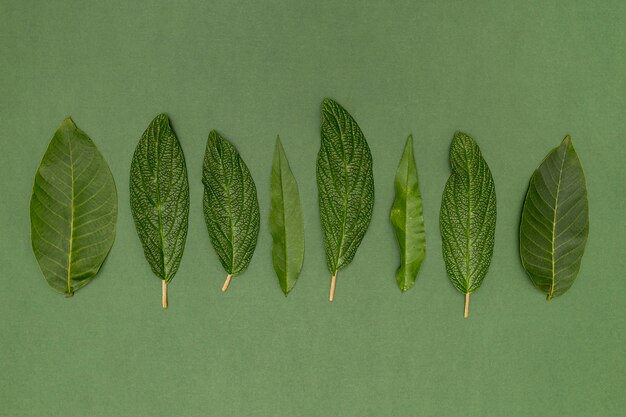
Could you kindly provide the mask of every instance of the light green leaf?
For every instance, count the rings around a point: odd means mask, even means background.
[[[452,172],[445,186],[440,215],[440,228],[442,237],[443,253],[448,275],[454,286],[465,295],[465,317],[467,317],[469,304],[469,295],[480,287],[490,265],[493,253],[496,222],[496,198],[493,178],[476,142],[466,134],[457,131],[454,136],[450,152],[450,160]]]
[[[296,283],[302,267],[304,255],[304,225],[298,185],[289,165],[281,141],[277,136],[274,154],[270,184],[270,194],[271,200],[269,224],[273,240],[272,253],[273,264],[281,289],[286,296]]]
[[[413,137],[409,136],[395,176],[395,199],[391,209],[390,218],[401,253],[401,260],[400,265],[396,273],[396,277],[399,288],[403,293],[413,286],[418,272],[424,259],[426,246],[422,202],[418,184],[418,177],[413,150]]]
[[[589,222],[587,192],[584,173],[579,159],[572,143],[570,136],[566,136],[560,146],[551,151],[536,170],[531,178],[523,209],[520,230],[520,252],[522,263],[535,286],[547,294],[549,300],[566,292],[573,284],[579,270],[589,231]]]
[[[257,242],[260,218],[256,187],[248,169],[235,147],[213,130],[210,134],[207,143],[203,166],[204,199],[203,204],[205,219],[210,239],[222,265],[228,274],[222,290],[226,291],[232,277],[240,274],[248,267],[254,252]]]
[[[144,254],[154,274],[162,280],[163,296],[163,307],[167,308],[167,284],[171,281],[178,270],[185,246],[188,226],[189,200],[189,186],[185,158],[179,142],[170,126],[168,117],[164,114],[160,114],[150,124],[140,139],[135,151],[131,165],[130,182],[130,203],[134,222],[144,250]]]
[[[49,285],[56,290],[71,296],[95,277],[113,245],[117,216],[117,195],[114,180],[106,162],[90,138],[74,124],[71,118],[67,118],[55,133],[36,173],[30,205],[31,231],[32,248],[41,269]]]
[[[322,104],[321,145],[317,161],[317,177],[320,213],[328,268],[332,276],[330,296],[331,302],[334,297],[334,291],[337,272],[351,262],[370,224],[374,201],[374,186],[371,153],[363,133],[353,118],[342,106],[330,99],[325,99]]]

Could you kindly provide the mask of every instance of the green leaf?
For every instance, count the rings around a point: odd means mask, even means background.
[[[74,124],[71,118],[67,118],[55,133],[36,173],[30,205],[32,247],[41,270],[50,286],[56,290],[71,296],[95,277],[113,245],[117,218],[117,194],[113,177],[106,162],[90,138]]]
[[[422,202],[418,184],[418,177],[413,150],[413,137],[409,136],[395,176],[395,199],[391,209],[390,218],[401,253],[401,260],[400,265],[396,273],[396,277],[399,288],[403,293],[413,286],[418,272],[424,259],[426,246]]]
[[[317,177],[320,213],[328,268],[332,276],[330,296],[331,302],[334,297],[334,291],[337,272],[351,262],[370,224],[374,201],[374,186],[371,153],[365,138],[357,123],[345,109],[331,99],[325,99],[322,104],[321,145],[317,161]]]
[[[302,267],[304,255],[304,225],[298,185],[290,167],[279,137],[277,136],[272,167],[270,186],[270,193],[271,201],[269,222],[270,230],[273,239],[272,254],[273,264],[281,289],[286,296],[296,283]]]
[[[467,317],[469,304],[469,295],[479,288],[488,270],[493,252],[496,222],[496,201],[495,188],[491,173],[475,141],[465,133],[457,132],[454,136],[450,152],[450,160],[452,172],[445,186],[440,215],[440,228],[442,237],[443,253],[448,275],[454,286],[465,295],[465,317]]]
[[[226,291],[232,277],[240,274],[248,267],[254,252],[257,242],[260,218],[256,187],[248,169],[235,147],[213,130],[210,134],[207,143],[203,166],[204,199],[203,204],[205,219],[210,239],[222,265],[228,274],[222,290]]]
[[[170,125],[168,117],[164,114],[160,114],[150,124],[140,139],[133,156],[130,175],[130,203],[134,222],[144,250],[144,254],[154,274],[163,280],[163,307],[167,308],[166,285],[171,281],[178,270],[185,246],[188,226],[189,200],[189,186],[185,158],[179,142]]]
[[[578,273],[588,237],[589,223],[587,193],[584,173],[579,159],[572,143],[570,136],[566,136],[560,146],[551,151],[536,170],[531,178],[523,209],[520,230],[520,252],[522,263],[535,286],[547,294],[549,300],[566,292],[572,285]]]

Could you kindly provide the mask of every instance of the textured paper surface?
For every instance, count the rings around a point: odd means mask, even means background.
[[[612,1],[339,2],[249,1],[62,2],[4,1],[0,7],[0,118],[2,125],[0,227],[0,415],[11,416],[400,416],[619,416],[626,407],[624,339],[626,288],[623,238],[626,234],[624,173],[626,118],[626,2]],[[118,237],[99,277],[68,301],[45,284],[30,247],[28,207],[34,173],[57,126],[68,114],[94,140],[111,167],[119,194]],[[518,225],[529,178],[542,159],[570,133],[587,175],[591,230],[578,280],[567,294],[548,303],[523,272],[518,253]],[[328,303],[330,279],[325,264],[315,186],[315,161],[320,142],[321,100],[332,96],[354,116],[366,136],[374,158],[376,197],[372,223],[352,264],[339,274],[335,302]],[[188,242],[177,277],[169,287],[169,310],[160,308],[161,283],[150,271],[134,229],[129,204],[128,181],[133,150],[148,123],[160,112],[168,112],[187,159],[191,198]],[[493,263],[481,288],[472,295],[469,320],[462,319],[464,299],[447,280],[441,252],[438,219],[443,187],[449,174],[448,153],[454,130],[465,131],[477,140],[494,176],[498,198],[498,219]],[[225,275],[209,242],[202,215],[201,164],[210,129],[216,128],[238,147],[258,186],[262,221],[258,247],[247,272],[233,280],[227,294],[220,291]],[[307,248],[301,277],[288,299],[280,291],[272,267],[268,220],[271,160],[278,133],[302,192]],[[399,257],[389,219],[395,171],[408,133],[412,132],[424,206],[427,255],[414,287],[403,295],[394,280]]]

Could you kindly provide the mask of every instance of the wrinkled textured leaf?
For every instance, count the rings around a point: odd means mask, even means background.
[[[496,198],[493,178],[476,142],[466,134],[457,131],[454,136],[450,152],[450,160],[452,172],[445,186],[440,215],[440,226],[442,237],[443,253],[448,275],[453,284],[461,293],[466,294],[466,316],[470,294],[479,288],[488,270],[493,252],[496,222]]]
[[[36,173],[30,205],[32,248],[41,269],[49,285],[56,290],[71,296],[95,277],[113,245],[117,216],[117,194],[113,177],[108,165],[90,138],[74,124],[71,118],[67,118],[55,133]]]
[[[273,240],[272,253],[273,265],[281,288],[286,296],[293,287],[300,273],[302,267],[304,255],[304,227],[301,203],[297,182],[292,172],[280,140],[277,136],[272,168],[270,186],[270,194],[271,200],[269,224]]]
[[[185,246],[188,226],[189,200],[189,184],[184,154],[177,138],[170,126],[168,117],[164,114],[160,114],[150,124],[140,139],[132,160],[130,178],[130,205],[135,225],[143,247],[145,256],[154,274],[166,282],[170,282],[178,270]]]
[[[401,253],[401,260],[400,265],[396,273],[396,277],[399,288],[403,293],[413,286],[418,272],[424,259],[426,246],[422,202],[418,184],[418,177],[413,150],[413,137],[409,136],[395,176],[395,199],[391,209],[390,218]]]
[[[351,115],[337,103],[330,99],[324,99],[322,107],[321,145],[317,161],[317,177],[320,213],[328,268],[333,277],[331,285],[331,301],[334,288],[334,282],[337,272],[351,262],[370,224],[374,201],[374,186],[371,153],[363,133]]]
[[[535,286],[547,294],[548,300],[564,293],[571,287],[578,273],[588,237],[589,223],[587,193],[584,172],[570,137],[566,136],[559,147],[552,150],[537,169],[531,178],[523,209],[520,230],[520,252],[522,263]]]
[[[204,199],[203,204],[205,219],[210,239],[223,267],[230,276],[239,275],[248,267],[256,247],[260,220],[256,188],[248,168],[235,148],[214,130],[209,133],[203,166]]]

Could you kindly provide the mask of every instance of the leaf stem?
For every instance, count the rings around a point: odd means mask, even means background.
[[[162,280],[162,305],[163,309],[166,309],[168,307],[167,296],[167,282],[166,280]]]
[[[334,272],[336,273],[332,276],[331,283],[329,299],[331,302],[334,300],[334,295],[336,283],[337,272]]]
[[[465,294],[465,303],[464,314],[464,318],[468,318],[469,304],[469,300],[470,294],[469,292]]]
[[[222,288],[222,292],[224,292],[228,289],[232,276],[232,274],[228,274]]]

